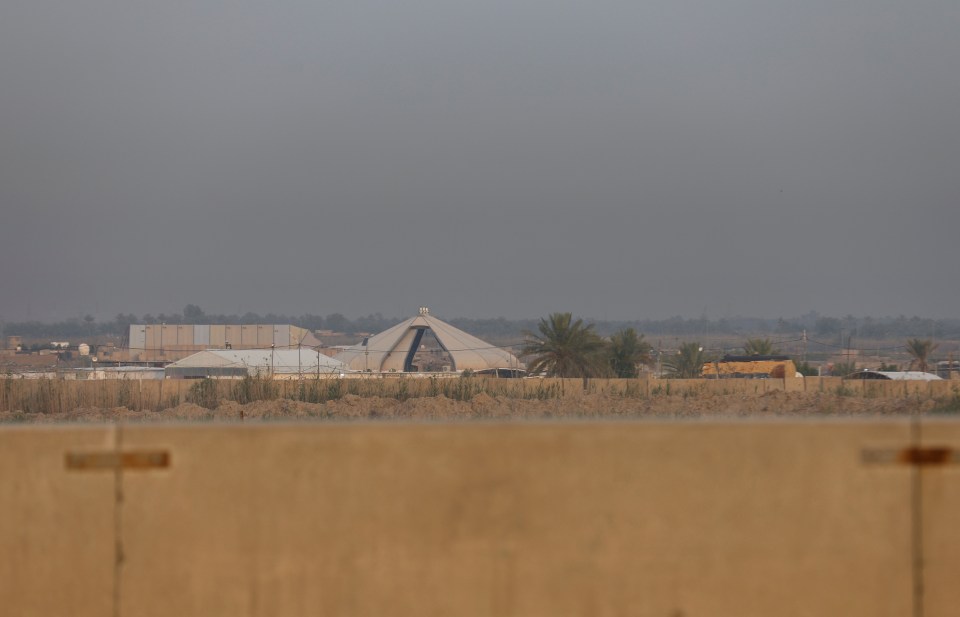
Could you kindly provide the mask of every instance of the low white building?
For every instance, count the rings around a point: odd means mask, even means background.
[[[258,376],[284,379],[323,376],[321,377],[341,376],[344,370],[344,363],[307,348],[301,349],[225,349],[200,351],[169,365],[165,368],[167,378],[185,378],[226,377],[240,378],[248,376]]]
[[[136,366],[127,366],[107,367],[105,366],[76,372],[76,379],[101,380],[162,380],[165,376],[163,368]]]
[[[862,370],[848,376],[848,378],[867,380],[899,380],[930,381],[943,380],[939,376],[929,373],[917,371],[886,371]]]

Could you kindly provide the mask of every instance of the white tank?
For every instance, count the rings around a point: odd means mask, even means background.
[[[82,343],[78,345],[78,352],[80,356],[89,356],[90,352],[90,344]]]

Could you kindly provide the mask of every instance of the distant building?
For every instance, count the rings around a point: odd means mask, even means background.
[[[863,370],[850,374],[847,378],[866,380],[896,380],[900,381],[904,380],[923,381],[938,381],[943,379],[939,376],[929,373],[917,371],[885,371]]]
[[[122,359],[113,354],[109,361],[152,362],[173,362],[205,349],[275,349],[279,350],[320,347],[323,343],[308,330],[287,324],[253,324],[235,325],[213,324],[204,325],[178,324],[130,324],[126,357]]]
[[[789,357],[776,355],[766,356],[735,356],[727,355],[718,361],[705,363],[702,370],[702,376],[706,378],[775,378],[794,377],[797,373],[795,365]]]
[[[209,350],[198,352],[166,366],[165,373],[167,378],[240,378],[250,376],[271,377],[281,379],[318,376],[341,376],[345,366],[340,362],[311,349],[300,349],[243,349]]]
[[[87,369],[79,369],[72,371],[73,379],[84,380],[134,380],[138,381],[143,380],[163,380],[165,375],[163,368],[159,368],[140,366],[122,366],[118,367],[110,366]]]
[[[941,378],[948,379],[956,379],[960,378],[960,361],[953,360],[937,361],[936,368],[936,372]]]
[[[380,373],[443,372],[461,372],[465,370],[503,376],[516,376],[522,374],[524,365],[510,352],[479,339],[429,314],[429,310],[425,307],[420,309],[419,314],[378,334],[366,338],[360,344],[349,346],[335,356],[353,371]]]

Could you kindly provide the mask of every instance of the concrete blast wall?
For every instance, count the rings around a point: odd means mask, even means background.
[[[893,462],[887,455],[917,442],[908,420],[838,423],[622,423],[458,425],[306,425],[0,429],[0,604],[5,615],[241,616],[731,616],[906,616],[948,617],[960,602],[957,510],[960,505],[960,470],[949,464],[920,467]],[[960,447],[960,424],[924,423],[923,443]],[[101,453],[121,453],[125,467]]]

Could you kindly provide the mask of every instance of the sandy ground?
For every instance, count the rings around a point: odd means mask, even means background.
[[[866,398],[817,392],[788,392],[776,391],[758,395],[654,396],[643,398],[614,397],[602,394],[589,394],[577,399],[528,400],[512,398],[495,398],[482,393],[467,401],[455,401],[442,396],[410,399],[401,402],[391,398],[345,396],[341,399],[322,403],[310,403],[288,400],[259,401],[243,405],[225,400],[213,410],[186,403],[165,410],[135,412],[122,407],[108,409],[82,408],[60,414],[0,412],[0,423],[98,423],[119,421],[132,422],[198,422],[221,421],[231,422],[303,420],[322,421],[395,420],[436,421],[570,419],[602,419],[768,417],[880,416],[942,411],[942,403],[932,399],[902,398]]]

